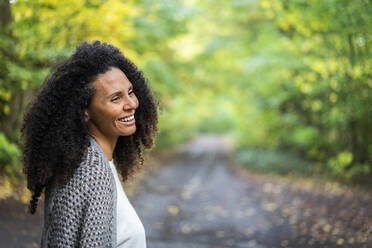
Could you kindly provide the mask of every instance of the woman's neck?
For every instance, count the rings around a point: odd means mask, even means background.
[[[96,135],[94,134],[90,134],[98,144],[102,150],[109,162],[110,161],[111,161],[113,157],[113,153],[116,145],[117,139],[109,139],[105,137]]]

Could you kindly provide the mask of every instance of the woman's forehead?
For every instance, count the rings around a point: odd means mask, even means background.
[[[132,86],[131,82],[129,80],[126,76],[124,72],[117,68],[109,68],[111,69],[102,74],[99,74],[93,84],[94,84],[96,90],[102,91],[102,93],[106,93],[104,92],[110,93],[115,90],[123,90],[127,89]]]

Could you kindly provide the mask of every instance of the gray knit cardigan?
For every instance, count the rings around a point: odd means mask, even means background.
[[[68,183],[61,187],[56,187],[54,183],[47,187],[45,194],[44,217],[44,222],[41,241],[41,247],[116,247],[116,187],[113,175],[106,157],[99,146],[93,138],[91,138],[91,143],[87,151],[86,157],[77,169]]]

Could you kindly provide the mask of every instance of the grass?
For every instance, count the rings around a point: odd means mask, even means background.
[[[246,169],[250,171],[266,174],[270,174],[287,176],[295,180],[300,180],[307,179],[317,183],[334,183],[362,190],[370,193],[372,189],[372,183],[369,177],[359,177],[348,181],[334,175],[326,168],[320,168],[312,163],[290,153],[281,151],[275,151],[253,148],[241,148],[235,151],[235,158],[237,163]]]
[[[313,175],[313,167],[311,163],[305,160],[288,153],[271,151],[261,149],[251,148],[245,148],[243,149],[238,149],[236,152],[236,161],[247,169],[268,174],[278,174],[283,175],[296,174],[301,175],[306,177]]]

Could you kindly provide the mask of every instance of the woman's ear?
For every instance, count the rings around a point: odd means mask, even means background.
[[[85,121],[88,121],[89,119],[89,114],[87,109],[85,109],[84,113]]]

